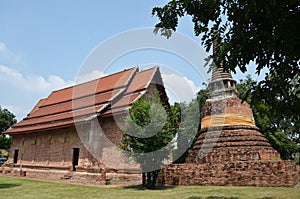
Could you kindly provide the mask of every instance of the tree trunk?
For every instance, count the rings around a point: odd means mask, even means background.
[[[148,189],[155,189],[156,187],[156,182],[158,174],[158,171],[153,171],[151,172],[147,172],[147,179],[146,186],[144,186]]]
[[[146,185],[146,173],[143,172],[142,175],[142,186],[145,187]]]
[[[154,172],[150,172],[152,173],[152,177],[151,182],[150,189],[155,189],[156,187],[156,183],[158,175],[158,171],[152,171]]]
[[[147,177],[146,188],[150,188],[149,187],[151,183],[151,172],[147,172]]]

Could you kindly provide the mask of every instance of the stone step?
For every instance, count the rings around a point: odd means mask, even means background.
[[[61,178],[61,179],[66,180],[68,180],[72,178],[73,176],[73,174],[72,173],[68,173],[66,174],[62,177]]]

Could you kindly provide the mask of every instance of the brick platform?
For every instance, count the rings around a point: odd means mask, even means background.
[[[172,185],[215,185],[222,186],[226,185],[243,186],[273,186],[294,187],[298,182],[298,171],[293,161],[247,161],[245,162],[240,161],[236,162],[232,162],[199,164],[184,163],[186,164],[174,164],[167,167],[163,170],[162,180],[167,184]]]
[[[141,174],[128,173],[108,172],[100,172],[96,173],[84,172],[85,171],[79,172],[73,172],[65,170],[51,169],[43,169],[39,167],[35,169],[25,168],[21,170],[19,169],[21,168],[0,167],[0,175],[3,175],[17,177],[23,177],[35,179],[48,180],[58,181],[59,180],[67,180],[71,182],[87,183],[95,185],[114,184],[124,182],[132,182],[136,183],[141,181]]]

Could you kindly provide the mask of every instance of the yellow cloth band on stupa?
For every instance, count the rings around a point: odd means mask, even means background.
[[[223,114],[221,115],[216,115],[208,116],[204,117],[201,121],[201,128],[205,128],[214,126],[233,125],[248,125],[255,126],[255,122],[253,117],[239,115],[237,114]]]

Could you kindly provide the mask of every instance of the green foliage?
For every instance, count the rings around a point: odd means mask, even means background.
[[[193,100],[189,103],[183,103],[177,104],[175,103],[173,107],[173,113],[177,116],[180,123],[177,133],[177,138],[176,142],[177,144],[177,148],[174,152],[174,157],[175,163],[181,163],[185,162],[185,159],[199,135],[199,129],[201,128],[200,124],[201,118],[201,110],[205,103],[206,99],[208,99],[208,89],[202,89],[197,93],[197,98]],[[186,146],[190,146],[187,149]]]
[[[7,149],[7,151],[10,147],[12,140],[10,137],[6,137],[2,135],[2,132],[6,131],[8,129],[17,122],[15,118],[15,115],[6,109],[2,109],[0,105],[0,149]]]
[[[294,160],[297,165],[300,165],[300,161],[298,157],[297,156]],[[300,182],[300,179],[299,180]]]
[[[251,1],[223,0],[218,1],[212,0],[171,0],[165,6],[153,8],[152,14],[158,17],[159,21],[156,25],[156,33],[160,30],[163,35],[170,36],[171,32],[176,30],[179,23],[179,18],[187,15],[191,15],[194,26],[194,31],[196,35],[201,35],[203,44],[205,45],[207,51],[209,51],[214,39],[214,30],[218,30],[222,39],[222,43],[220,51],[214,55],[214,59],[218,66],[221,61],[224,68],[235,72],[237,67],[243,72],[247,71],[248,64],[252,61],[256,63],[256,72],[259,74],[263,68],[269,69],[264,80],[251,87],[251,92],[255,99],[260,99],[267,104],[270,112],[276,117],[288,118],[288,123],[293,123],[295,127],[299,127],[300,94],[300,80],[299,76],[300,72],[300,42],[299,38],[300,16],[300,3],[296,0],[287,0],[283,1],[275,0],[255,0]],[[286,125],[284,119],[277,119],[283,122],[279,125]],[[295,128],[298,134],[300,128]]]
[[[251,88],[257,86],[256,82],[252,80],[249,75],[245,80],[241,80],[237,87],[240,93],[242,98],[248,102],[252,107],[256,124],[260,129],[260,130],[268,139],[274,148],[279,151],[283,159],[289,159],[293,153],[299,150],[299,146],[300,142],[299,137],[300,136],[299,127],[300,122],[299,117],[289,118],[284,115],[280,109],[273,109],[271,104],[270,104],[255,93],[250,92]],[[280,100],[277,99],[273,101]]]
[[[12,142],[12,138],[10,137],[0,136],[0,149],[4,149],[9,150],[10,148],[10,146]]]
[[[1,133],[7,130],[8,129],[17,122],[15,118],[15,115],[6,109],[2,109],[0,105],[0,133]]]
[[[125,119],[122,129],[124,133],[121,148],[131,153],[135,160],[141,164],[143,173],[147,172],[147,184],[145,184],[145,188],[154,188],[155,186],[158,173],[156,166],[161,166],[163,161],[168,158],[171,146],[169,145],[174,137],[177,129],[176,120],[174,116],[167,106],[160,101],[160,95],[156,90],[151,99],[143,97],[136,101],[129,110],[129,115]],[[158,153],[151,153],[156,152]]]
[[[172,117],[171,113],[166,113],[166,107],[159,101],[156,93],[154,94],[152,99],[147,99],[143,97],[136,101],[129,110],[130,116],[126,117],[124,125],[122,128],[125,134],[125,138],[123,141],[123,145],[130,148],[134,153],[147,153],[155,151],[160,149],[164,147],[173,139],[176,129],[172,121]]]
[[[242,71],[246,71],[246,66],[251,61],[256,61],[258,65],[257,70],[259,71],[265,66],[278,69],[285,68],[277,62],[288,64],[293,67],[297,67],[299,55],[299,36],[298,27],[300,26],[299,15],[299,1],[295,0],[280,1],[272,0],[267,0],[263,1],[257,0],[251,1],[221,0],[223,1],[207,0],[198,1],[196,0],[171,0],[165,6],[153,8],[152,15],[156,15],[159,19],[159,23],[154,27],[163,31],[167,29],[176,30],[179,23],[179,18],[186,15],[190,15],[194,24],[194,31],[196,35],[202,35],[203,44],[209,49],[214,38],[214,29],[221,33],[223,40],[223,44],[219,56],[226,60],[227,67],[231,68],[234,72],[236,66],[240,68]]]

